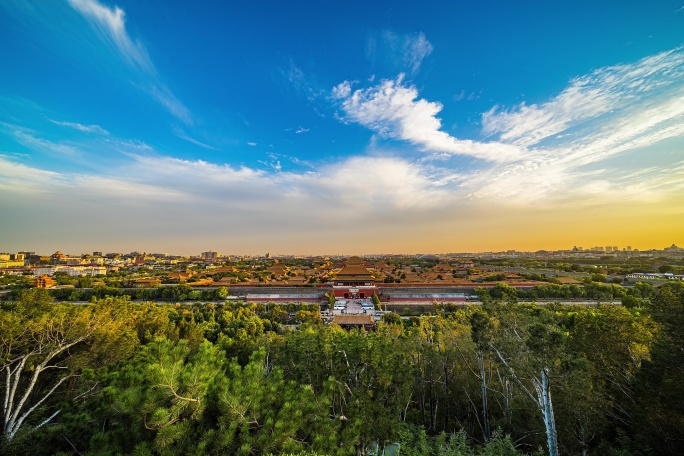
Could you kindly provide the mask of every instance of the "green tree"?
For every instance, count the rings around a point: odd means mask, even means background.
[[[104,305],[75,306],[68,304],[51,304],[51,299],[45,290],[25,290],[14,307],[0,309],[0,370],[4,378],[2,384],[4,402],[1,418],[4,439],[9,445],[23,429],[35,430],[45,426],[62,411],[52,398],[69,381],[78,379],[84,370],[106,360],[110,362],[126,357],[135,344],[133,331],[122,326],[126,318],[117,307]]]
[[[498,338],[494,338],[491,348],[507,371],[507,375],[515,381],[536,406],[543,419],[547,440],[547,446],[550,456],[558,456],[558,436],[551,392],[553,371],[559,365],[564,354],[563,346],[566,342],[566,336],[554,323],[554,317],[551,312],[532,307],[533,312],[527,312],[527,307],[517,306],[506,311],[500,325],[501,332]]]
[[[668,273],[672,272],[674,268],[670,265],[665,264],[660,266],[659,265],[658,270],[659,272],[665,274],[663,273]]]
[[[372,296],[372,300],[374,307],[375,310],[381,310],[381,302],[379,297],[376,292],[373,292]]]
[[[684,330],[684,287],[681,283],[673,282],[662,286],[651,300],[650,311],[654,319],[661,327],[651,350],[651,359],[643,361],[643,366],[636,381],[637,403],[636,412],[639,418],[636,425],[639,437],[647,442],[657,454],[679,454],[684,443],[684,384],[681,380],[684,376]]]
[[[225,300],[228,296],[228,288],[226,287],[220,287],[216,289],[216,298],[219,300]]]
[[[478,361],[479,373],[478,377],[481,384],[483,427],[484,438],[486,442],[490,442],[491,434],[487,396],[487,385],[486,364],[489,364],[489,355],[491,350],[494,325],[488,314],[481,312],[475,312],[470,315],[471,331],[471,337],[475,345],[475,351]]]

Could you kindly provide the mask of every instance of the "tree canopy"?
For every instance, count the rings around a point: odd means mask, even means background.
[[[493,287],[481,306],[404,319],[388,313],[371,333],[323,325],[318,307],[212,303],[185,305],[134,303],[124,296],[102,298],[85,305],[55,303],[45,290],[26,290],[0,308],[2,435],[0,454],[294,454],[359,455],[400,448],[401,454],[432,455],[603,454],[614,455],[678,454],[684,433],[683,355],[684,291],[679,284],[634,287],[628,295],[639,301],[635,306],[600,305],[592,307],[517,304],[518,295],[502,284]],[[282,324],[291,313],[299,323],[298,329],[285,328]],[[611,285],[597,284],[599,292],[612,292]]]

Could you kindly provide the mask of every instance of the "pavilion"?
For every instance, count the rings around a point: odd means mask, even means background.
[[[377,288],[372,273],[366,268],[362,259],[358,257],[350,257],[346,265],[338,272],[333,280],[333,293],[336,298],[355,299],[366,299],[371,297],[373,293],[377,293]]]

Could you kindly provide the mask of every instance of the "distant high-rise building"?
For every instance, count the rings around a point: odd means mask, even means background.
[[[605,249],[606,252],[612,252],[613,248],[612,246],[606,246]]]
[[[615,252],[619,251],[619,247],[617,246],[613,246],[613,251]]]
[[[631,246],[627,246],[627,251],[632,251],[632,247]]]
[[[203,259],[216,259],[220,256],[218,252],[209,251],[207,252],[202,252],[200,256]]]
[[[97,257],[101,257],[103,256],[101,251],[94,251],[92,254],[92,256]]]

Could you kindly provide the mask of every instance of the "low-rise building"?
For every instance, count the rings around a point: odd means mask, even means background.
[[[49,267],[40,267],[33,269],[33,276],[39,276],[46,275],[51,276],[58,272],[63,272],[72,277],[85,276],[89,276],[93,277],[97,275],[106,275],[107,271],[107,268],[103,266],[93,265],[56,265]]]
[[[42,275],[35,278],[32,285],[35,288],[50,288],[56,285],[56,281],[50,277],[46,275]]]
[[[370,331],[375,329],[376,325],[375,321],[371,315],[335,315],[332,320],[331,324],[337,324],[342,328],[347,330],[358,329],[362,329],[366,331]]]

